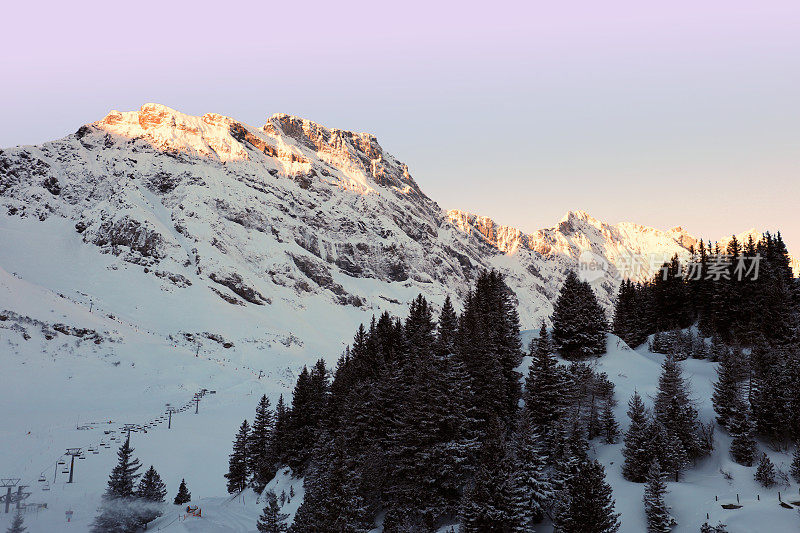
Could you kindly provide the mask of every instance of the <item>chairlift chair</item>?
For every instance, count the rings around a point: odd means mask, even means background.
[[[50,489],[49,484],[47,483],[44,484],[42,488],[42,491],[49,491]]]

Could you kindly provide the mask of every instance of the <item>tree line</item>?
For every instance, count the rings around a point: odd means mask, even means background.
[[[622,281],[616,303],[612,331],[632,347],[642,345],[650,334],[696,326],[705,337],[714,337],[724,344],[746,346],[767,345],[781,347],[796,345],[798,341],[798,319],[797,308],[800,303],[800,288],[793,276],[787,249],[779,232],[774,236],[767,232],[756,242],[751,235],[743,245],[734,235],[724,251],[701,240],[697,249],[691,247],[689,261],[683,265],[676,255],[649,282],[639,283],[628,280]]]
[[[117,452],[118,460],[110,475],[98,514],[90,526],[92,533],[133,533],[145,527],[147,523],[163,515],[165,498],[167,494],[166,486],[152,464],[144,474],[140,474],[141,463],[133,455],[134,450],[130,444],[130,437],[128,437]],[[183,479],[173,502],[176,506],[191,501],[191,496]]]

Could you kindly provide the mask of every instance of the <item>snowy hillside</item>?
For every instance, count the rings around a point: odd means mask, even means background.
[[[715,446],[711,456],[700,460],[694,467],[687,470],[683,481],[667,483],[668,492],[666,500],[678,522],[673,532],[697,532],[706,520],[713,526],[722,521],[732,533],[764,531],[786,532],[797,530],[800,519],[796,506],[790,509],[780,507],[777,491],[782,491],[783,501],[799,501],[798,486],[765,488],[754,480],[755,467],[744,467],[731,460],[729,453],[731,439],[726,431],[716,427]],[[645,345],[635,351],[613,335],[609,335],[607,354],[598,360],[598,370],[606,372],[615,385],[615,394],[618,404],[614,411],[623,432],[629,423],[626,413],[628,400],[637,390],[648,405],[652,405],[664,356],[648,352]],[[642,507],[643,484],[626,481],[621,475],[622,455],[622,444],[608,445],[599,444],[594,446],[598,459],[605,465],[608,482],[613,486],[617,512],[622,513],[622,532],[646,532],[646,522]],[[700,418],[706,423],[715,417],[711,401],[712,385],[716,380],[716,364],[706,360],[688,359],[681,364],[692,388],[692,397],[697,399]],[[787,472],[791,461],[791,453],[778,453],[761,444],[759,450],[768,453],[776,466]],[[737,502],[738,493],[742,509],[725,510],[720,505]],[[730,474],[731,479],[727,479],[724,473]]]
[[[185,476],[194,504],[202,508],[202,518],[187,516],[182,507],[166,504],[167,513],[152,525],[164,531],[253,532],[263,504],[251,490],[236,498],[225,496],[226,455],[240,418],[251,415],[259,394],[285,392],[281,383],[258,377],[234,360],[210,357],[195,358],[190,349],[170,345],[56,296],[50,299],[53,318],[79,317],[101,334],[122,337],[139,344],[135,350],[82,341],[58,335],[58,351],[47,352],[49,342],[38,324],[24,328],[30,338],[25,342],[19,330],[1,329],[4,348],[15,348],[4,364],[4,384],[8,387],[0,405],[7,415],[0,435],[8,446],[0,464],[4,477],[20,477],[31,486],[29,502],[48,502],[48,509],[26,514],[29,532],[84,531],[93,517],[109,471],[115,460],[123,423],[154,424],[146,432],[133,433],[132,442],[143,465],[154,464],[167,482],[170,499]],[[667,501],[679,522],[674,532],[697,532],[709,513],[711,523],[724,522],[732,533],[763,531],[762,524],[769,522],[769,531],[796,531],[798,512],[778,506],[778,490],[786,501],[797,501],[797,485],[764,489],[753,480],[753,469],[735,464],[728,455],[730,437],[718,429],[714,453],[687,472],[681,483],[668,483]],[[615,385],[615,416],[625,431],[627,399],[637,390],[646,400],[654,394],[663,357],[641,348],[634,352],[615,336],[609,336],[607,355],[597,361],[597,370],[606,372]],[[621,533],[640,533],[646,529],[641,500],[644,485],[625,481],[620,474],[622,444],[605,445],[595,441],[592,450],[605,467],[622,520]],[[690,359],[682,363],[704,420],[712,419],[711,385],[715,378],[715,363]],[[88,453],[85,460],[76,461],[75,481],[71,486],[57,461],[66,446],[96,447],[98,454]],[[292,516],[302,500],[302,482],[283,471],[268,487],[288,494],[291,487],[296,496],[282,508]],[[41,291],[3,273],[3,298],[10,288],[26,300]],[[171,430],[161,416],[165,402],[186,410],[173,415]],[[777,466],[786,469],[791,455],[774,452],[761,445]],[[204,396],[195,415],[192,394],[204,387],[216,392]],[[742,509],[725,510],[720,505],[735,502],[738,493]],[[6,528],[11,515],[0,515],[0,528]],[[64,518],[67,509],[75,512],[69,525]],[[527,343],[534,333],[526,330],[522,339]],[[550,531],[545,523],[538,530]],[[36,481],[42,474],[47,482]]]
[[[25,519],[31,533],[69,530],[86,531],[115,458],[123,423],[150,426],[131,436],[141,463],[157,467],[173,497],[181,477],[207,512],[202,521],[180,521],[174,507],[157,525],[174,531],[253,531],[260,506],[252,499],[228,501],[223,476],[232,438],[243,418],[251,419],[259,396],[289,394],[299,369],[321,357],[333,365],[359,323],[384,310],[405,316],[408,302],[421,292],[438,307],[449,293],[458,305],[480,269],[498,268],[518,298],[521,324],[529,329],[548,316],[566,273],[575,268],[583,252],[590,251],[609,265],[594,285],[600,303],[610,309],[624,262],[633,256],[649,269],[634,276],[642,280],[654,271],[646,257],[685,255],[694,238],[679,229],[662,231],[633,224],[606,225],[583,212],[570,212],[554,227],[529,234],[459,211],[444,212],[413,180],[406,165],[388,154],[373,136],[332,129],[288,115],[274,115],[260,128],[214,114],[192,117],[157,104],[145,104],[138,112],[114,112],[62,139],[40,145],[0,149],[0,340],[2,399],[0,478],[22,478],[32,502],[47,502],[49,508]],[[774,494],[763,491],[761,502],[751,502],[756,489],[747,472],[729,462],[720,450],[681,482],[681,495],[669,500],[682,519],[678,531],[694,531],[707,510],[713,518],[722,516],[711,500],[740,492],[750,503],[726,521],[733,531],[745,531],[758,520],[795,514],[774,506]],[[617,384],[619,420],[633,387],[647,393],[656,382],[659,356],[635,353],[614,342],[599,364]],[[608,445],[597,450],[612,480],[625,531],[641,531],[641,486],[614,479],[620,447]],[[712,363],[688,361],[698,397],[708,402]],[[76,462],[75,483],[68,485],[59,461],[67,447],[95,448]],[[284,489],[292,482],[300,499],[302,483],[284,475],[274,482]],[[166,430],[165,404],[182,408]],[[193,395],[204,388],[207,392],[194,415]],[[735,473],[731,486],[718,473],[720,466]],[[6,528],[9,515],[0,515],[0,529]],[[65,511],[75,511],[67,525]]]

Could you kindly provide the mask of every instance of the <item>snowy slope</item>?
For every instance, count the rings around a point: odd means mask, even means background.
[[[145,467],[154,463],[173,495],[184,476],[195,499],[208,510],[203,521],[176,521],[168,527],[217,532],[226,523],[235,531],[253,531],[260,506],[246,497],[244,503],[227,500],[223,475],[231,440],[242,419],[252,417],[259,395],[289,394],[299,369],[322,356],[332,365],[360,323],[383,310],[404,316],[408,302],[420,292],[439,305],[447,294],[462,298],[479,269],[494,267],[503,271],[517,296],[522,324],[531,328],[548,315],[564,276],[588,249],[612,266],[594,286],[607,309],[617,289],[620,257],[684,253],[690,237],[679,229],[666,232],[631,224],[609,226],[581,212],[569,213],[556,226],[528,235],[512,228],[498,229],[490,220],[444,212],[412,179],[406,166],[387,153],[371,135],[331,129],[288,115],[274,115],[259,129],[213,113],[195,118],[154,103],[133,112],[115,112],[56,142],[0,150],[0,351],[2,370],[0,477],[21,477],[31,488],[30,502],[47,502],[49,509],[27,519],[31,533],[87,529],[113,462],[118,441],[76,462],[76,483],[68,485],[56,464],[66,447],[96,445],[124,423],[156,423],[147,433],[134,433],[133,444]],[[612,375],[627,373],[618,383],[621,410],[632,387],[655,383],[656,357],[613,349],[600,365],[620,365]],[[159,419],[167,403],[182,407],[202,388],[218,391],[203,398],[198,415],[189,410],[177,414],[169,431]],[[597,450],[604,461],[614,461],[615,447]],[[74,510],[73,523],[65,524],[65,510]],[[703,471],[716,483],[716,466]],[[42,474],[52,489],[43,492]],[[638,509],[640,494],[629,505]],[[166,517],[178,518],[172,506]],[[0,515],[0,530],[8,518]]]
[[[681,483],[669,482],[666,500],[678,522],[675,532],[696,532],[705,521],[707,512],[712,526],[722,521],[732,533],[797,531],[800,526],[799,505],[790,510],[779,506],[778,491],[782,492],[784,501],[799,501],[800,497],[796,482],[787,488],[775,487],[767,489],[759,485],[753,478],[755,467],[744,467],[733,462],[729,457],[730,438],[726,431],[717,427],[715,435],[715,448],[711,456],[703,459],[687,471]],[[607,354],[598,360],[598,370],[606,372],[615,385],[615,396],[618,402],[614,412],[622,431],[628,428],[627,401],[637,389],[651,409],[664,356],[648,352],[645,345],[635,352],[615,336],[609,335]],[[644,484],[628,482],[621,475],[622,447],[620,443],[615,445],[594,444],[597,457],[605,465],[607,480],[613,487],[617,511],[622,513],[622,531],[631,533],[647,531],[642,502]],[[698,401],[700,419],[706,422],[715,419],[711,401],[712,385],[716,378],[716,364],[705,360],[688,359],[682,363],[684,374],[690,381],[694,398]],[[777,467],[787,471],[791,460],[791,454],[775,452],[760,442],[760,451],[766,452]],[[720,504],[735,503],[738,493],[743,507],[737,510],[724,510]],[[730,473],[734,479],[729,481],[722,475],[721,470]]]

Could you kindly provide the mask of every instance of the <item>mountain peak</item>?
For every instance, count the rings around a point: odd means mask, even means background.
[[[411,176],[406,165],[384,151],[374,135],[324,127],[310,120],[283,113],[274,113],[260,129],[223,115],[212,113],[196,116],[186,114],[162,104],[146,103],[139,110],[124,112],[113,110],[101,120],[79,130],[80,138],[94,130],[130,141],[144,141],[156,150],[215,160],[223,163],[250,162],[263,167],[263,171],[301,179],[306,182],[322,181],[363,194],[378,192],[380,185],[398,193],[426,198]],[[106,145],[115,139],[106,137],[102,142]]]
[[[209,157],[225,161],[244,160],[248,159],[247,149],[231,135],[231,125],[235,123],[234,119],[213,113],[207,113],[200,117],[185,114],[162,104],[146,103],[136,111],[122,112],[114,110],[92,126],[108,133],[131,139],[141,138],[148,142],[155,148],[165,151],[175,151],[201,157]]]

